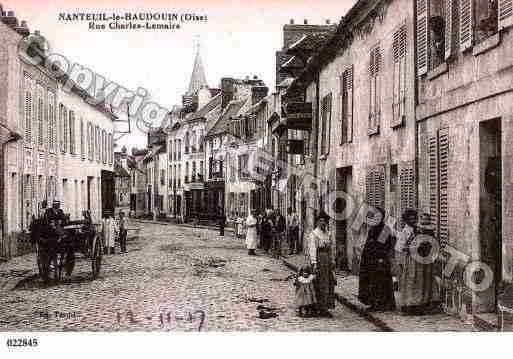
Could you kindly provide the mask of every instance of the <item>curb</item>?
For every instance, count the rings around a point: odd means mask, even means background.
[[[218,232],[219,228],[218,227],[201,225],[197,225],[197,226],[190,224],[181,224],[158,221],[157,221],[138,219],[131,219],[132,222],[147,223],[151,224],[166,225],[178,226],[190,228],[197,228],[202,229],[217,230]],[[225,232],[234,232],[233,228],[225,227]]]
[[[335,291],[335,296],[338,302],[343,305],[347,307],[355,312],[360,316],[366,320],[370,322],[383,331],[387,332],[391,332],[396,331],[382,320],[376,317],[370,312],[369,312],[361,305],[355,303],[349,299],[340,294]],[[284,258],[283,257],[282,261],[285,266],[294,271],[297,272],[298,270],[297,266],[291,263]]]

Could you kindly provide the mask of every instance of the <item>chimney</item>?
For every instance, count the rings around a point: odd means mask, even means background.
[[[327,25],[330,25],[331,22],[330,19],[327,19],[326,22]]]
[[[259,102],[264,98],[267,96],[269,88],[265,86],[254,86],[251,88],[252,104],[253,105]]]
[[[294,25],[294,19],[290,19],[290,25]]]
[[[22,20],[20,26],[15,29],[18,33],[24,37],[30,35],[30,31],[28,28],[27,24],[25,20]]]
[[[222,78],[221,81],[221,87],[222,105],[222,109],[224,109],[233,98],[234,94],[234,79],[232,78]]]
[[[304,19],[304,25],[308,25],[308,20],[306,19]]]
[[[258,80],[258,76],[256,75],[254,75],[253,78],[253,80]]]
[[[4,13],[2,4],[0,2],[0,17],[4,16]]]
[[[18,20],[15,16],[15,15],[14,11],[7,11],[7,14],[5,15],[1,18],[2,22],[8,26],[9,26],[14,29],[14,28],[18,27]]]

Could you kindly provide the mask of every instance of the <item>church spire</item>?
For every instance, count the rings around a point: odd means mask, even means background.
[[[207,83],[204,69],[201,58],[200,51],[200,45],[198,40],[196,47],[196,55],[193,69],[187,94],[190,95],[194,95],[203,87],[208,87]]]

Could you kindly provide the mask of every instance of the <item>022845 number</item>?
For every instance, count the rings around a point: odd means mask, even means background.
[[[38,345],[38,340],[35,338],[8,338],[6,342],[7,347],[37,347]]]

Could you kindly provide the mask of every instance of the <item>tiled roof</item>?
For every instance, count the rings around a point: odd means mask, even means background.
[[[314,33],[302,36],[298,41],[290,46],[287,50],[287,54],[292,55],[296,54],[299,52],[314,52],[321,48],[329,39],[333,34],[334,31],[326,31],[322,32]],[[337,29],[334,26],[333,30]]]
[[[237,116],[244,105],[248,100],[248,99],[241,100],[231,101],[221,115],[218,120],[215,124],[209,132],[208,130],[207,136],[213,136],[227,132],[227,125],[229,120],[233,117]]]
[[[220,93],[213,98],[204,106],[202,108],[195,112],[190,114],[187,118],[187,120],[191,120],[205,118],[205,116],[216,108],[221,105],[222,99],[222,97]]]

